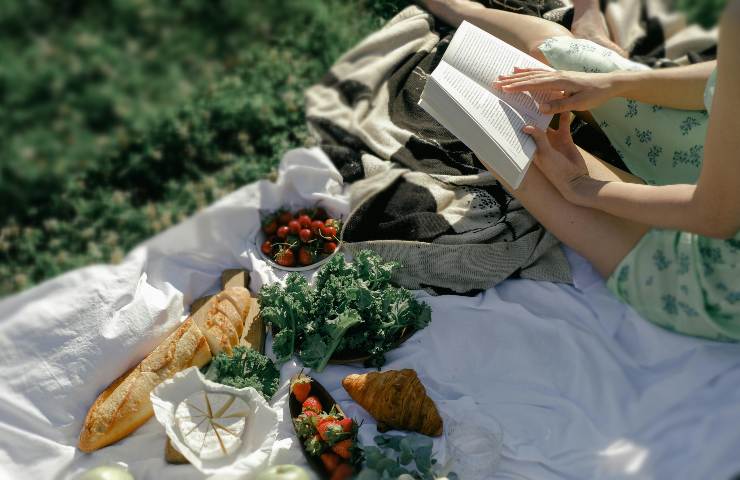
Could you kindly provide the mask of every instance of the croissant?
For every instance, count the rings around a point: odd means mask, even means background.
[[[414,370],[410,369],[404,369],[399,371],[373,372],[365,374],[351,374],[343,379],[342,384],[353,400],[367,410],[378,422],[378,430],[382,432],[391,429],[415,431],[431,436],[440,436],[443,431],[443,422],[433,401],[428,396],[425,389]]]

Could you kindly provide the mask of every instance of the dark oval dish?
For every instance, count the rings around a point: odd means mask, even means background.
[[[344,416],[344,413],[341,407],[321,384],[312,378],[310,395],[318,398],[324,410],[328,412],[334,407]],[[301,438],[295,428],[295,423],[292,421],[296,436],[301,445],[301,449],[307,461],[320,478],[330,479],[330,473],[326,471],[319,457],[312,456],[306,450],[304,444],[304,439]],[[302,410],[302,405],[291,392],[289,396],[289,408],[291,416],[291,421],[300,415]]]
[[[334,353],[328,363],[335,364],[343,364],[362,363],[371,357],[367,352],[351,351],[347,351],[339,353]],[[412,328],[404,328],[401,332],[401,334],[393,346],[394,349],[398,347],[411,337],[416,331]]]

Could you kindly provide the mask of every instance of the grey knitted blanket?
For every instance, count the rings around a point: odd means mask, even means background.
[[[342,233],[348,251],[370,248],[389,260],[399,261],[403,266],[394,279],[403,286],[414,289],[422,288],[436,292],[472,293],[492,286],[509,277],[562,282],[571,282],[570,268],[558,241],[550,234],[485,170],[471,151],[417,105],[427,75],[435,68],[449,43],[453,32],[420,8],[412,6],[403,10],[383,27],[339,58],[322,81],[305,92],[309,126],[350,187],[352,210]],[[586,130],[574,135],[577,143],[603,158],[620,162],[603,133]],[[542,9],[543,2],[522,0],[510,3],[518,6],[532,4],[538,7],[521,13],[550,15],[562,23],[568,22],[567,9]],[[548,7],[563,6],[557,2],[546,2]]]

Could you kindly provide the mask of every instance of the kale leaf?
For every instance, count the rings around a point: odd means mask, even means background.
[[[362,319],[358,313],[352,309],[348,309],[334,319],[327,320],[322,330],[323,334],[313,334],[309,336],[303,344],[300,353],[300,357],[304,364],[309,366],[319,372],[323,370],[342,339],[349,329],[361,323]]]
[[[253,387],[269,401],[279,387],[280,372],[269,358],[253,349],[241,346],[237,346],[233,349],[231,357],[223,352],[215,356],[206,371],[205,376],[208,380],[238,388]]]
[[[411,291],[391,285],[392,272],[401,265],[395,262],[386,262],[372,251],[365,250],[358,253],[352,263],[347,263],[341,255],[334,256],[317,273],[313,289],[299,273],[291,273],[286,277],[285,286],[274,284],[264,286],[260,291],[259,298],[263,320],[273,328],[273,352],[280,363],[297,354],[304,364],[318,371],[323,369],[333,354],[348,352],[371,355],[365,365],[380,367],[385,363],[385,353],[393,348],[404,332],[422,329],[431,321],[431,311],[427,305],[417,301]]]

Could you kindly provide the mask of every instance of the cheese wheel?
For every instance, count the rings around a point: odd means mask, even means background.
[[[177,426],[187,446],[203,460],[220,458],[232,454],[241,444],[249,406],[241,399],[233,395],[200,391],[190,396],[181,402],[176,409],[175,415]]]

